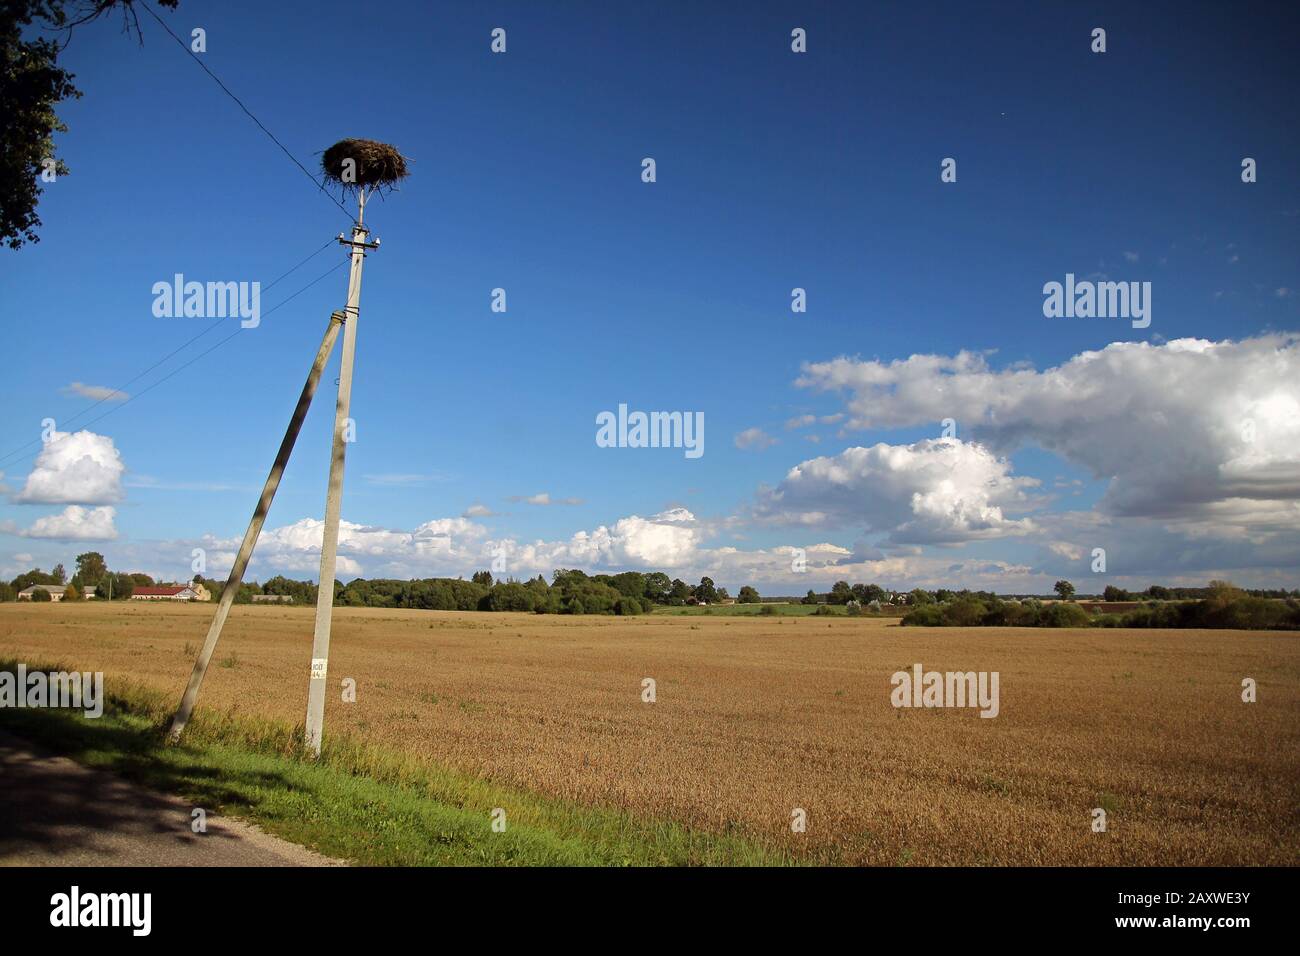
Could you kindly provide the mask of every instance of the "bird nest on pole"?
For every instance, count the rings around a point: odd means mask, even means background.
[[[372,140],[350,138],[339,141],[324,152],[321,165],[326,180],[341,187],[346,192],[363,194],[390,190],[409,175],[407,159],[393,146]]]

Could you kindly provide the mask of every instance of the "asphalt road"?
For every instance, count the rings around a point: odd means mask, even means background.
[[[178,798],[153,792],[104,771],[87,768],[71,760],[50,754],[19,738],[0,732],[0,866],[306,866],[339,865],[335,861],[267,834],[247,824],[208,813],[206,833],[194,834],[191,829],[193,807]]]

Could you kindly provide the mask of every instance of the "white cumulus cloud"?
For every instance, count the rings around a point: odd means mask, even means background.
[[[103,505],[118,502],[123,498],[122,479],[124,466],[111,438],[85,430],[74,433],[54,432],[39,454],[22,490],[14,497],[17,502],[35,504],[60,504]]]
[[[1254,523],[1259,516],[1292,516],[1290,505],[1300,494],[1300,334],[1286,333],[1232,341],[1181,339],[1162,344],[1116,343],[1097,351],[1082,352],[1060,366],[1041,371],[1021,366],[993,370],[982,353],[961,352],[954,356],[918,355],[889,363],[844,358],[804,366],[799,386],[847,392],[850,428],[887,428],[931,424],[950,417],[958,422],[958,435],[975,438],[1002,455],[1031,444],[1053,451],[1109,483],[1102,508],[1115,515],[1187,519],[1210,517]]]
[[[115,509],[110,506],[87,508],[77,505],[67,506],[61,513],[37,518],[28,529],[16,533],[24,537],[44,539],[73,540],[112,540],[118,536],[114,525]]]
[[[859,527],[871,532],[886,532],[893,543],[950,543],[1027,533],[1034,528],[1029,518],[1010,518],[1005,510],[1026,510],[1035,504],[1030,492],[1038,483],[1036,479],[1012,476],[1010,463],[981,446],[952,439],[928,439],[909,445],[876,444],[870,447],[850,447],[836,455],[809,459],[791,469],[777,487],[760,492],[756,516],[780,524],[813,527]]]

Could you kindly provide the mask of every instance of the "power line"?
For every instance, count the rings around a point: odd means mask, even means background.
[[[138,392],[127,397],[121,404],[113,406],[102,414],[81,425],[82,429],[88,428],[124,407],[170,379],[237,336],[244,328],[240,325],[229,335],[219,340],[210,347],[184,363],[164,376]],[[291,295],[274,306],[261,314],[261,319],[269,316],[295,298],[337,271],[349,263],[345,260],[336,264],[306,285],[299,289]],[[31,442],[7,456],[6,460],[23,451],[35,444],[39,444],[40,440]],[[89,406],[76,416],[84,415],[103,401],[102,399],[93,405]],[[202,335],[214,330],[218,326],[212,325]],[[196,340],[201,336],[195,336],[187,345]],[[161,361],[150,368],[157,368]],[[169,354],[174,355],[179,349]],[[35,461],[34,457],[28,461]]]
[[[83,429],[104,419],[165,382],[204,357],[231,340],[245,330],[240,325],[229,335],[221,339],[207,349],[140,391],[132,395],[120,404],[113,407],[81,426]],[[262,314],[262,318],[268,316],[313,286],[348,264],[346,260],[338,263],[284,300]]]
[[[315,186],[348,216],[349,221],[356,222],[355,217],[341,202],[326,190],[324,184],[313,175],[284,145],[207,66],[179,36],[177,36],[149,5],[141,0],[140,4],[178,44],[217,84],[240,108],[252,120],[308,178]]]
[[[300,268],[316,256],[336,243],[338,239],[332,238],[324,242],[326,243],[285,272],[278,277],[262,289],[262,291],[267,291],[272,288],[282,280]]]
[[[214,323],[170,352],[152,365],[112,390],[64,421],[64,425],[70,425],[116,395],[125,394],[126,388],[160,366],[193,343],[206,336],[220,327],[220,323]],[[315,251],[265,286],[261,291],[267,291],[328,248],[337,240],[331,239]],[[0,458],[0,465],[4,465],[34,445],[40,443],[39,439],[26,443]]]
[[[110,392],[64,421],[68,425],[102,405],[115,395],[126,394],[126,386],[138,381],[174,355],[186,349],[205,336],[216,331],[221,326],[215,325],[210,325],[195,337],[183,342],[133,378],[129,378]],[[334,239],[330,239],[324,245],[301,261],[287,272],[283,272],[268,285],[264,286],[261,291],[272,289],[279,281],[297,271],[310,261],[334,244]],[[15,455],[24,452],[37,442],[30,441],[25,445],[13,450],[0,461],[2,465]],[[269,311],[266,315],[270,315]]]
[[[185,43],[149,5],[141,0],[140,4],[159,25],[275,144],[305,176],[353,222],[355,218],[347,207],[325,189],[324,184],[311,173],[266,126]],[[190,345],[214,331],[220,326],[214,323],[170,352],[157,362],[66,420],[69,425],[116,395],[123,394],[124,389],[159,367]],[[170,373],[101,415],[82,425],[83,428],[100,420],[166,381],[182,370],[229,341],[241,331],[242,327]],[[309,261],[333,243],[332,238],[326,244],[273,281],[263,291],[267,290]],[[262,315],[268,315],[339,268],[342,262]],[[4,465],[40,441],[35,440],[7,454],[0,461],[0,465]]]

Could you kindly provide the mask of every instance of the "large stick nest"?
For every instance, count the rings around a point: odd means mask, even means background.
[[[409,175],[407,159],[393,146],[372,140],[350,138],[339,141],[324,152],[321,166],[326,179],[350,191],[361,189],[389,190]]]

